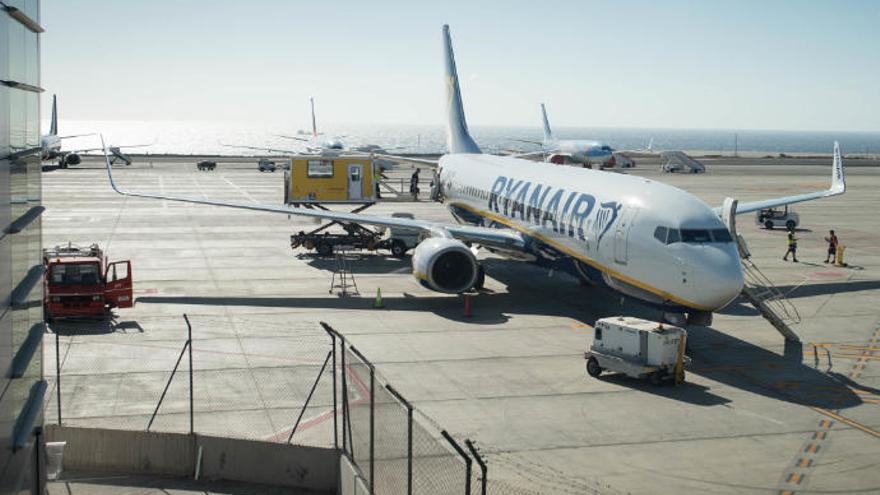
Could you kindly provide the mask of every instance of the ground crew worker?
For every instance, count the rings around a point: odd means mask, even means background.
[[[373,179],[376,199],[381,199],[380,185],[380,181],[382,178],[381,167],[374,162],[373,167],[374,167],[373,172]]]
[[[419,181],[419,175],[420,169],[417,167],[411,177],[410,184],[410,192],[413,197],[413,201],[418,201],[419,189],[418,185]]]
[[[837,251],[839,242],[834,230],[830,230],[830,235],[824,238],[827,243],[828,241],[828,249],[826,258],[823,263],[829,263],[829,260],[834,261]]]
[[[798,262],[796,255],[797,245],[797,239],[795,236],[794,229],[790,229],[788,233],[788,249],[784,255],[783,260],[788,261],[788,255],[791,254],[794,262]]]

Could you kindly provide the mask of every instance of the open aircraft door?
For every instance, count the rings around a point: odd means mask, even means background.
[[[736,226],[736,212],[738,204],[738,200],[728,197],[722,202],[721,215],[722,221],[729,231],[732,237],[736,242],[740,257],[745,258],[751,257],[747,246],[744,238],[737,233]]]
[[[620,219],[617,223],[614,235],[614,258],[617,263],[626,265],[628,261],[628,237],[631,226],[638,212],[638,208],[634,206],[624,206]]]
[[[133,287],[131,266],[131,262],[127,260],[109,263],[105,273],[106,280],[105,287],[105,301],[112,306],[120,308],[131,308],[133,305]]]

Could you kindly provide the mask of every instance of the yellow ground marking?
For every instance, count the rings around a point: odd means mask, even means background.
[[[880,438],[880,432],[839,414],[827,409],[811,406],[810,409],[845,424],[869,434],[877,438]]]

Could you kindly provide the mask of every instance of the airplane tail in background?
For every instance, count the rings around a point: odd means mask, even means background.
[[[544,141],[546,143],[552,142],[554,139],[552,134],[544,103],[541,104],[541,109],[543,121],[543,125]]]
[[[443,25],[445,64],[445,72],[447,88],[447,152],[451,154],[456,153],[467,153],[478,154],[482,152],[469,134],[462,103],[461,94],[450,34],[448,25]]]
[[[318,134],[316,125],[316,121],[314,103],[314,98],[310,97],[311,110],[312,130],[312,135],[313,139],[317,140]]]
[[[49,135],[58,135],[57,118],[57,108],[56,95],[53,95],[52,101],[51,120]]]

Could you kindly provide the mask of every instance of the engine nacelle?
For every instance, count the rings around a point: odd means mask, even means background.
[[[477,282],[479,271],[479,265],[474,255],[468,247],[460,241],[448,238],[430,237],[418,244],[412,255],[413,274],[419,281],[425,287],[438,292],[453,294],[463,293],[473,288]]]
[[[81,163],[81,158],[78,154],[74,153],[70,153],[64,156],[64,163],[68,165],[77,165]]]

